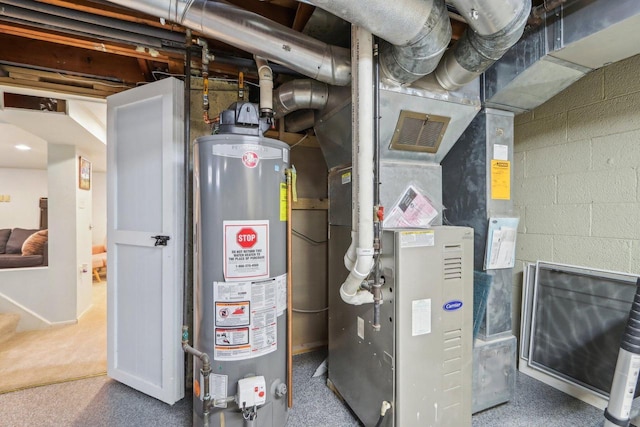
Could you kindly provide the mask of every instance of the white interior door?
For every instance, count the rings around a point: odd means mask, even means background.
[[[170,405],[184,397],[184,356],[181,348],[184,196],[183,183],[183,82],[172,77],[108,97],[107,128],[107,197],[108,289],[107,293],[108,331],[108,376]],[[166,246],[154,246],[157,240],[151,236],[169,236]]]

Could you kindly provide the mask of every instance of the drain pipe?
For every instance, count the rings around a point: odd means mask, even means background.
[[[453,48],[448,51],[436,69],[435,75],[440,85],[447,90],[456,90],[469,83],[485,71],[505,54],[521,37],[528,19],[531,7],[531,0],[491,0],[487,1],[469,0],[452,0],[451,2],[466,20],[469,26],[462,37]]]
[[[352,87],[353,110],[353,169],[356,173],[355,181],[357,185],[353,192],[353,198],[357,215],[357,247],[354,265],[340,289],[340,295],[344,302],[354,305],[373,302],[373,295],[367,290],[361,288],[362,283],[370,273],[373,266],[373,257],[374,253],[373,244],[373,182],[374,178],[373,167],[373,56],[372,48],[373,42],[371,33],[363,28],[352,25],[352,57],[354,80]]]
[[[372,326],[374,331],[380,331],[380,308],[382,301],[382,291],[381,289],[383,284],[379,258],[381,250],[381,237],[384,209],[380,204],[380,93],[379,88],[380,84],[378,42],[374,44],[373,58],[374,57],[373,75],[374,93],[374,130],[373,134],[374,158],[374,194],[373,198],[374,210],[374,238],[373,245],[375,253],[374,264],[374,280],[371,289],[373,295],[374,305],[374,309],[373,322]]]

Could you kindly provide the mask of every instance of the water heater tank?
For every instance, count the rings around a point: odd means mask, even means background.
[[[282,142],[257,135],[240,134],[234,132],[198,138],[195,142],[194,177],[194,228],[195,232],[194,303],[194,347],[210,355],[212,368],[210,379],[211,398],[217,401],[208,414],[208,426],[244,427],[251,408],[242,408],[242,403],[224,400],[254,390],[247,399],[255,406],[256,426],[280,427],[286,424],[288,414],[286,394],[286,302],[286,194],[285,171],[289,164],[289,146]],[[203,388],[202,364],[197,358],[194,362],[194,426],[205,425],[202,406]],[[253,383],[252,377],[264,377],[264,382]]]

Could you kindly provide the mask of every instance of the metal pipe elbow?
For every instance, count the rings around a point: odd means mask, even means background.
[[[273,97],[274,97],[273,104],[276,117],[281,117],[298,110],[303,109],[316,109],[321,110],[326,106],[329,96],[329,88],[327,84],[311,79],[299,79],[287,82],[278,87],[274,92]]]
[[[525,28],[531,7],[531,0],[522,0],[519,9],[515,11],[512,20],[501,29],[491,34],[481,34],[468,27],[463,36],[450,51],[448,51],[436,69],[435,76],[441,86],[448,90],[456,90],[469,83],[485,71],[498,60],[520,39]]]
[[[401,84],[409,84],[434,71],[444,54],[451,39],[452,31],[444,0],[433,0],[430,14],[425,21],[421,30],[409,43],[401,46],[383,42],[380,51],[380,65],[383,75],[394,82]]]

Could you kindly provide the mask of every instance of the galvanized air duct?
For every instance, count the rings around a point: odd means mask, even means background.
[[[386,77],[400,84],[408,84],[432,72],[437,66],[451,39],[451,27],[444,0],[396,0],[392,2],[385,0],[309,0],[305,2],[312,4],[363,28],[385,40],[381,47],[380,61],[383,72]]]
[[[504,53],[520,39],[527,21],[531,7],[531,0],[492,0],[488,1],[474,0],[452,0],[451,2],[466,20],[470,27],[452,49],[444,57],[436,69],[436,77],[441,86],[448,90],[456,90],[470,82],[486,70],[494,63],[501,58]]]
[[[281,64],[310,77],[334,85],[347,85],[351,82],[350,53],[348,49],[329,45],[304,35],[259,15],[220,1],[192,0],[110,0],[110,2],[172,21],[243,50]]]
[[[274,99],[273,104],[276,117],[281,117],[298,110],[305,109],[313,109],[322,110],[326,105],[329,98],[329,88],[327,84],[309,79],[299,79],[284,83],[274,91]]]

